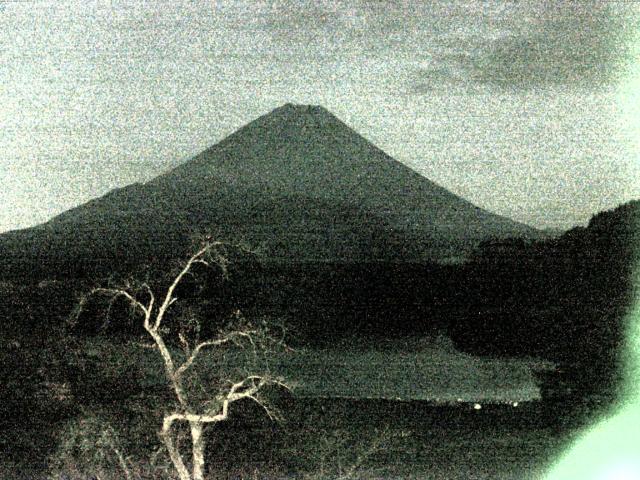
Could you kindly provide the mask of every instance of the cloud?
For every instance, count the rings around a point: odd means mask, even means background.
[[[429,65],[418,68],[414,77],[414,90],[420,92],[438,85],[464,85],[471,88],[481,86],[524,89],[553,85],[587,86],[596,87],[617,82],[631,63],[638,60],[632,57],[633,35],[640,30],[640,10],[635,4],[592,1],[575,2],[546,2],[534,5],[528,2],[511,4],[499,20],[487,16],[485,22],[493,24],[493,32],[487,31],[482,34],[444,37],[440,43],[441,51]]]
[[[527,89],[542,86],[565,85],[598,87],[616,82],[634,60],[631,55],[633,37],[640,28],[640,3],[598,0],[522,2],[458,0],[426,2],[397,1],[389,0],[373,2],[362,1],[346,2],[283,0],[256,11],[255,27],[269,38],[271,58],[274,62],[284,52],[286,60],[329,62],[358,58],[400,59],[405,62],[404,71],[394,70],[398,75],[408,79],[410,91],[419,93],[458,85],[465,90],[493,88]]]

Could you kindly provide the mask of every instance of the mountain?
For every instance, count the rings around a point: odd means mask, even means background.
[[[286,104],[253,121],[189,161],[146,183],[130,185],[68,211],[37,227],[0,235],[0,257],[7,274],[54,275],[84,275],[91,271],[145,262],[152,258],[164,258],[182,253],[192,231],[205,231],[231,242],[240,241],[262,247],[267,260],[292,262],[307,261],[369,262],[374,261],[414,262],[441,261],[464,256],[482,240],[512,237],[538,238],[539,231],[477,207],[424,177],[387,155],[322,107]]]

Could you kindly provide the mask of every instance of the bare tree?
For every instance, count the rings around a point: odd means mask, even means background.
[[[261,406],[272,419],[277,418],[277,412],[269,406],[261,394],[267,386],[274,385],[290,388],[282,378],[266,373],[251,373],[235,379],[226,379],[228,383],[206,398],[196,394],[187,379],[198,360],[211,350],[228,346],[240,346],[243,342],[249,344],[255,353],[258,349],[270,348],[277,339],[269,335],[264,327],[252,327],[246,324],[221,332],[214,338],[202,341],[198,337],[190,338],[183,331],[177,332],[178,341],[182,348],[182,353],[171,347],[165,337],[171,330],[165,327],[166,320],[178,298],[175,292],[187,276],[194,274],[194,268],[198,265],[221,268],[225,275],[227,270],[227,259],[224,253],[225,244],[207,238],[172,278],[169,285],[160,295],[147,283],[127,282],[124,286],[113,288],[95,288],[81,300],[76,313],[80,313],[88,297],[92,295],[106,295],[110,300],[110,307],[118,298],[124,298],[132,308],[133,315],[142,318],[144,330],[153,340],[151,347],[157,350],[162,360],[167,381],[175,399],[175,408],[165,414],[159,435],[181,480],[203,480],[205,468],[205,444],[202,431],[206,425],[225,421],[228,417],[231,404],[244,399],[252,400]],[[191,438],[191,471],[176,442],[175,425],[178,421],[188,424]]]

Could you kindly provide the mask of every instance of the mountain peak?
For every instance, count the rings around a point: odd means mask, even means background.
[[[46,227],[0,238],[0,257],[4,258],[9,244],[15,246],[17,259],[25,251],[33,251],[33,262],[55,264],[57,252],[74,258],[85,255],[88,266],[96,258],[117,258],[135,263],[144,258],[168,256],[187,245],[190,230],[213,231],[221,238],[232,243],[246,242],[252,245],[263,245],[267,256],[274,261],[310,261],[357,262],[397,261],[420,262],[464,257],[474,245],[483,240],[537,235],[533,229],[480,209],[390,157],[322,106],[287,103],[254,120],[190,160],[138,187],[129,187],[81,206],[50,221]],[[81,244],[72,251],[67,245]],[[138,221],[142,214],[146,222]]]
[[[280,107],[276,108],[272,113],[295,114],[325,114],[332,115],[329,111],[320,105],[286,103]]]

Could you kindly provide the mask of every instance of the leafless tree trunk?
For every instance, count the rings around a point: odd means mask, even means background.
[[[196,361],[206,350],[237,343],[243,339],[255,346],[254,340],[265,333],[246,327],[239,330],[227,332],[207,341],[198,342],[192,347],[187,339],[180,335],[180,342],[184,345],[185,357],[181,362],[177,362],[163,338],[163,320],[173,304],[178,300],[175,294],[176,289],[196,264],[226,268],[225,259],[216,249],[224,245],[220,242],[206,241],[184,264],[164,293],[158,297],[147,283],[142,283],[136,288],[129,286],[121,288],[95,288],[90,294],[109,295],[113,301],[118,297],[124,297],[138,314],[142,315],[144,329],[151,338],[162,359],[167,380],[177,402],[178,408],[164,416],[160,437],[166,448],[180,480],[204,480],[205,462],[205,444],[203,436],[203,428],[208,424],[222,422],[228,418],[229,408],[232,403],[244,399],[250,399],[262,406],[270,417],[274,417],[273,412],[258,394],[268,385],[278,385],[288,388],[284,380],[267,374],[249,375],[231,384],[226,391],[221,391],[207,403],[215,406],[206,408],[202,402],[199,406],[194,404],[184,383],[184,378]],[[190,471],[175,442],[173,427],[175,422],[184,422],[189,425],[191,434],[192,462]],[[80,303],[79,314],[84,301]]]

